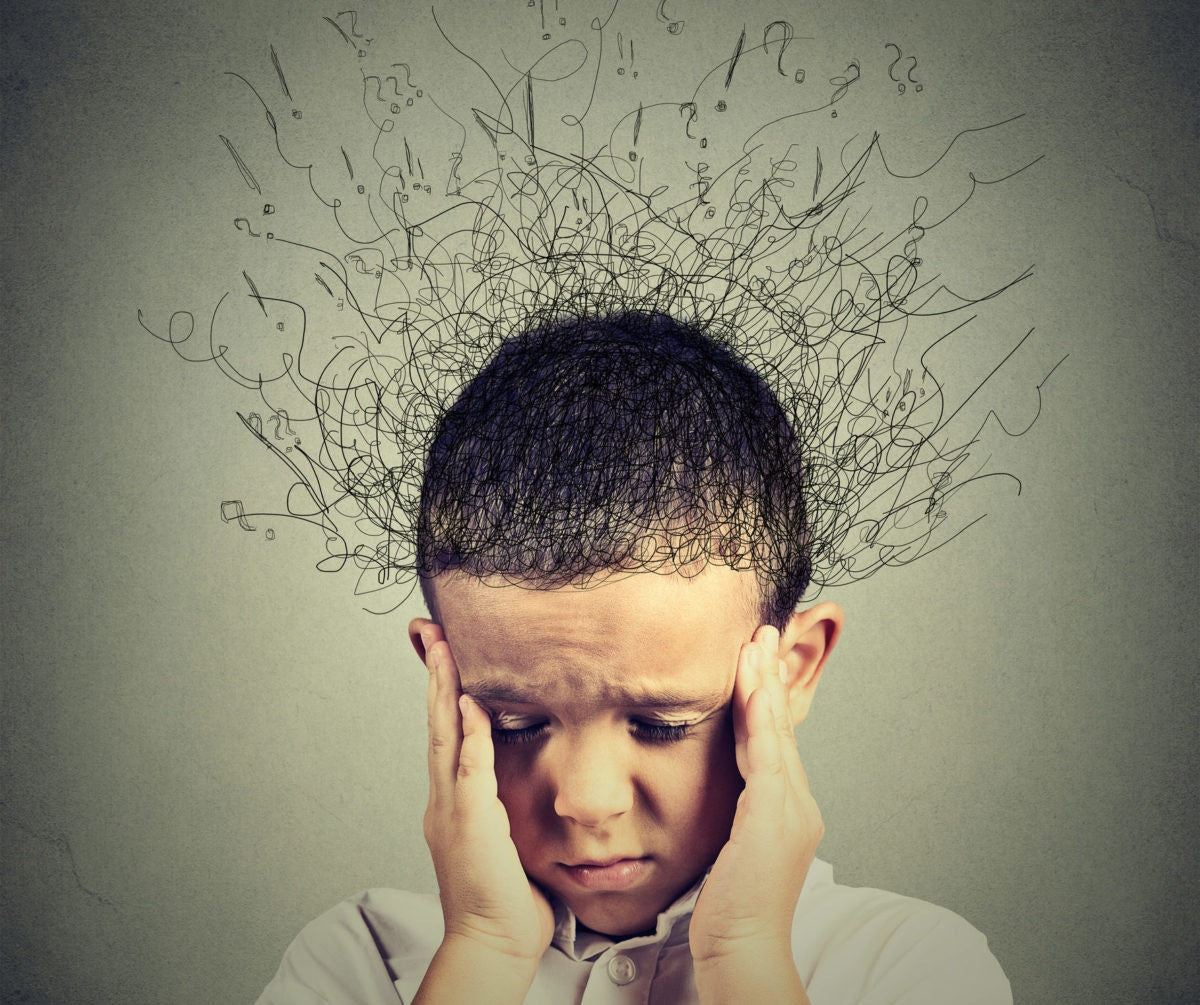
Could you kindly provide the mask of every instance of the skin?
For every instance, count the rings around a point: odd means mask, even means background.
[[[562,899],[587,927],[617,937],[654,929],[657,914],[713,867],[693,913],[689,935],[698,989],[703,1001],[754,1000],[760,993],[778,1001],[807,1001],[789,950],[792,914],[824,828],[794,744],[793,727],[805,719],[824,665],[844,620],[838,605],[825,603],[795,614],[782,631],[758,624],[754,573],[712,564],[696,575],[645,573],[615,575],[584,587],[532,590],[450,574],[434,581],[439,623],[417,618],[409,626],[410,640],[429,669],[430,797],[424,828],[438,876],[447,933],[417,998],[423,1003],[459,1000],[486,987],[490,1001],[522,1000],[553,933],[548,893]],[[587,889],[566,867],[616,858],[640,859],[636,883],[620,891]]]

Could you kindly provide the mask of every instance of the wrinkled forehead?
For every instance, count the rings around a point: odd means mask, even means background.
[[[439,618],[458,665],[465,691],[486,684],[495,690],[532,690],[543,696],[572,696],[589,704],[630,704],[631,697],[672,699],[682,704],[688,697],[731,686],[739,648],[757,628],[758,594],[754,573],[711,564],[694,575],[643,572],[612,576],[585,584],[536,589],[450,573],[437,577],[434,583]]]

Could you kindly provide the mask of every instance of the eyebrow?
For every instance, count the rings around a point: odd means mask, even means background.
[[[668,686],[654,692],[642,690],[632,691],[604,686],[600,694],[607,703],[626,707],[687,710],[714,709],[726,703],[728,696],[723,692],[716,692],[697,694],[680,691]],[[537,693],[498,679],[484,679],[463,687],[463,691],[482,704],[504,704],[537,705],[541,703]]]

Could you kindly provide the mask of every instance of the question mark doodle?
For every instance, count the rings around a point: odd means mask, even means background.
[[[392,69],[404,68],[406,79],[406,84],[407,88],[416,89],[411,79],[411,67],[406,63],[392,63]],[[392,77],[388,79],[393,80],[394,86],[398,87],[398,82],[397,78]]]
[[[666,0],[660,0],[656,13],[656,19],[661,23],[667,24],[668,33],[674,35],[679,35],[683,29],[685,22],[682,20],[672,20],[667,17],[665,13]]]
[[[763,47],[764,51],[769,51],[768,46],[774,41],[770,37],[772,29],[777,27],[783,30],[780,40],[780,47],[777,58],[777,68],[780,75],[787,76],[782,66],[782,61],[784,53],[794,36],[794,29],[789,22],[782,20],[777,20],[768,25],[764,31]]]
[[[227,523],[236,521],[243,530],[252,532],[256,529],[247,521],[242,500],[228,500],[222,502],[220,510],[221,519]]]
[[[830,79],[829,83],[834,86],[835,90],[828,104],[833,105],[844,97],[850,86],[858,81],[861,76],[860,66],[857,60],[853,60],[847,65],[846,74],[853,72],[853,76],[841,75]]]
[[[697,138],[691,134],[690,129],[691,124],[696,120],[698,114],[695,102],[688,102],[680,105],[679,110],[681,115],[686,112],[690,113],[685,127],[685,133],[689,139]]]
[[[888,68],[888,74],[890,79],[897,83],[898,93],[905,94],[906,86],[895,73],[895,67],[905,58],[910,62],[906,74],[908,82],[915,85],[915,90],[919,92],[923,90],[923,85],[912,77],[918,61],[914,56],[903,57],[901,48],[895,43],[890,42],[885,44],[885,48],[895,48],[896,56]]]
[[[895,67],[902,57],[902,51],[897,44],[889,42],[885,44],[885,48],[894,48],[896,51],[896,56],[888,68],[888,74],[890,79],[894,82],[899,82],[899,78],[895,76],[894,71]]]
[[[281,441],[285,438],[279,432],[281,425],[285,426],[286,432],[289,436],[295,436],[294,431],[290,424],[290,419],[286,410],[280,409],[267,421],[274,423],[274,439]]]

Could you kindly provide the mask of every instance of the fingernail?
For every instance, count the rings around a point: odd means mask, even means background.
[[[778,652],[780,643],[780,634],[778,629],[772,626],[766,637],[765,642],[773,656]]]

